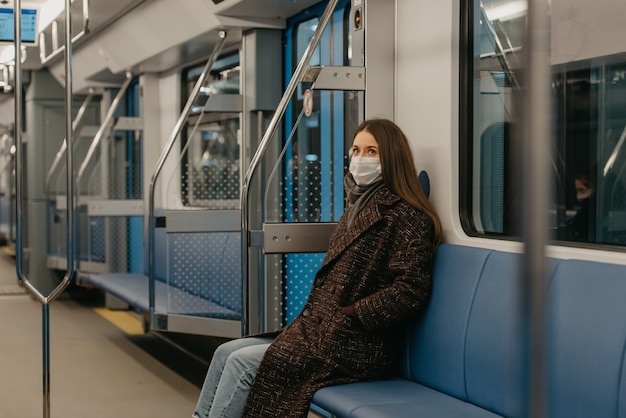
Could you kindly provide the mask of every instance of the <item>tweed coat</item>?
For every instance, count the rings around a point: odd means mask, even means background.
[[[280,332],[265,354],[253,383],[245,408],[244,417],[259,418],[295,418],[306,417],[313,394],[321,387],[384,378],[393,373],[403,332],[399,327],[408,319],[423,310],[430,296],[432,280],[433,237],[433,223],[429,217],[383,186],[373,194],[348,228],[345,212],[331,237],[329,247],[322,266],[317,273],[307,302],[298,316]],[[357,316],[353,317],[342,313],[341,307],[353,306]]]

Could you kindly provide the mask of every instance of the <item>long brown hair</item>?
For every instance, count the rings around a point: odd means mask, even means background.
[[[403,131],[393,122],[387,119],[374,118],[363,121],[356,130],[354,136],[363,131],[369,132],[376,140],[378,144],[383,181],[387,187],[413,206],[427,214],[432,220],[434,224],[433,242],[436,247],[440,243],[442,236],[441,222],[435,210],[426,197],[420,185],[411,149],[407,138]]]

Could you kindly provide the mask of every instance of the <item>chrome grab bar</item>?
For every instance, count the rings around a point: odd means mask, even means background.
[[[243,280],[243,297],[242,336],[250,333],[250,320],[249,293],[250,285],[248,252],[250,244],[248,211],[249,189],[252,178],[259,166],[261,159],[267,151],[270,141],[277,132],[279,124],[283,117],[287,106],[296,89],[298,83],[302,80],[308,69],[307,65],[316,48],[337,4],[339,0],[330,0],[327,5],[318,25],[315,30],[311,40],[297,66],[262,139],[251,161],[243,182],[241,193],[242,235],[242,258]]]
[[[54,173],[61,161],[61,160],[65,154],[67,145],[67,138],[64,138],[61,146],[55,157],[55,158],[49,170],[47,175],[45,184],[44,191],[47,196],[50,190],[50,184],[53,173]],[[89,93],[86,97],[79,110],[73,122],[72,127],[73,133],[77,130],[84,116],[86,110],[93,96],[93,89],[90,89]]]
[[[72,176],[73,168],[72,93],[72,78],[71,57],[72,53],[71,34],[70,0],[65,0],[65,36],[67,48],[65,50],[65,101],[66,123],[66,137],[70,145],[66,147],[67,163],[67,229],[66,233],[67,251],[67,270],[61,282],[52,290],[48,296],[43,295],[30,281],[24,273],[23,264],[24,251],[23,240],[23,171],[22,105],[21,48],[21,0],[15,0],[14,7],[15,54],[15,128],[16,152],[16,220],[17,224],[16,251],[16,271],[18,278],[29,292],[42,304],[42,353],[43,383],[43,418],[50,418],[50,351],[49,306],[63,291],[70,283],[75,273],[74,242],[74,213],[73,209],[74,185]]]
[[[164,148],[157,162],[150,181],[149,190],[149,203],[147,227],[148,233],[148,260],[149,294],[150,317],[151,324],[156,321],[155,314],[155,269],[154,265],[155,261],[154,246],[156,221],[154,213],[155,205],[155,193],[156,181],[183,127],[184,123],[187,119],[205,81],[216,58],[221,52],[227,37],[227,31],[221,29],[218,34],[220,39],[216,44],[203,70],[195,84]]]
[[[118,107],[132,79],[132,73],[128,72],[127,71],[125,80],[111,104],[104,119],[97,132],[78,171],[76,183],[80,185],[80,181],[96,150],[100,143],[105,131],[109,126]]]
[[[56,56],[65,50],[65,44],[57,48],[48,55],[46,55],[45,38],[45,33],[42,31],[39,35],[40,55],[40,59],[43,66]],[[72,38],[70,32],[71,43],[73,44],[84,36],[89,33],[90,29],[89,24],[90,24],[89,15],[89,0],[83,0],[83,27],[82,31]],[[70,22],[70,25],[66,25],[66,34],[67,32],[67,26],[71,25],[70,19],[72,13],[66,14],[66,22]],[[66,35],[66,46],[68,43],[68,39]],[[66,7],[68,8],[72,6],[71,5]]]

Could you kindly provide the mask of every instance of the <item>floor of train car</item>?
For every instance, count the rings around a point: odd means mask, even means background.
[[[140,332],[141,324],[139,316],[130,311],[110,311],[103,308],[103,298],[98,291],[70,287],[56,300],[50,304],[50,416],[54,418],[80,418],[84,417],[115,418],[188,418],[192,414],[212,351],[222,340],[216,338],[151,332],[146,334]],[[14,258],[0,252],[0,368],[3,377],[0,381],[0,418],[10,418],[43,416],[42,323],[42,306],[20,286],[16,280]],[[317,417],[315,413],[310,413],[309,418]]]

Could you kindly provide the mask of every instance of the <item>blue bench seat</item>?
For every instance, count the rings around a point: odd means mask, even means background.
[[[165,313],[238,320],[241,320],[241,313],[218,304],[207,299],[166,284],[162,281],[155,279],[155,313]],[[95,286],[102,289],[141,311],[149,311],[149,277],[142,274],[120,273],[90,275],[87,280]],[[174,305],[168,304],[168,300],[175,300],[180,301]]]
[[[481,408],[415,382],[399,378],[383,381],[367,382],[324,388],[315,393],[314,403],[323,410],[329,410],[339,417],[349,417],[353,416],[366,417],[385,417],[456,418],[460,417],[469,418],[495,418],[499,416]]]
[[[155,249],[154,260],[155,312],[159,314],[174,314],[230,320],[242,320],[242,287],[240,254],[241,248],[239,232],[193,233],[166,233],[165,228],[156,228],[155,233]],[[122,272],[86,275],[86,281],[118,298],[135,309],[146,312],[150,310],[149,299],[149,279],[147,269],[142,274]]]
[[[524,383],[527,379],[525,321],[520,294],[523,290],[522,255],[486,249],[444,244],[438,249],[434,268],[432,297],[424,313],[407,326],[405,343],[396,379],[360,383],[322,388],[314,395],[312,408],[325,415],[343,418],[484,417],[526,417],[528,408]],[[585,418],[593,416],[626,418],[626,266],[586,261],[549,259],[546,274],[546,359],[547,415],[551,417]]]

